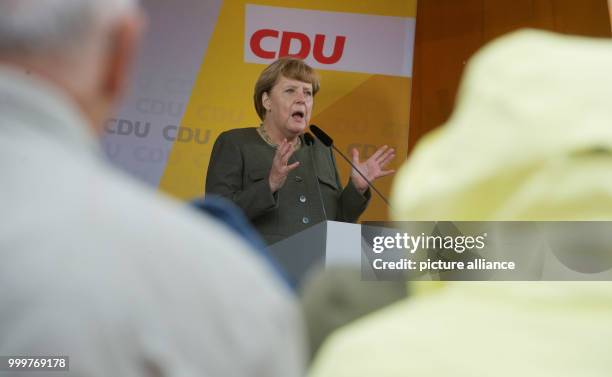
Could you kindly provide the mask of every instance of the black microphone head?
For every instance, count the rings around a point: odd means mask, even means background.
[[[326,146],[328,147],[332,146],[333,142],[333,139],[318,127],[315,125],[310,125],[310,129],[313,134]]]
[[[302,136],[304,136],[304,140],[306,145],[309,146],[313,145],[315,141],[313,136],[309,133],[307,132]]]

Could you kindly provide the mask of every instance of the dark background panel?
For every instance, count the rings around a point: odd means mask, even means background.
[[[611,36],[610,19],[607,0],[418,0],[413,80],[408,154],[412,151],[414,146],[424,134],[441,125],[447,120],[452,111],[457,90],[462,72],[466,62],[479,48],[494,38],[518,29],[528,27],[548,30],[569,34],[607,38]]]

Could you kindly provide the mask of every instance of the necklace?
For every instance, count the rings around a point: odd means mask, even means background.
[[[267,144],[275,148],[277,148],[279,144],[275,144],[267,133],[263,124],[261,124],[257,129],[258,133]],[[293,146],[294,150],[298,150],[301,146],[301,138],[300,140],[299,136],[293,144]]]

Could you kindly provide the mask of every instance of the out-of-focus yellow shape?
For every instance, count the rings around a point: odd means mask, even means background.
[[[522,31],[497,40],[478,53],[468,66],[454,114],[444,127],[424,139],[396,178],[392,192],[394,220],[612,220],[612,42],[531,31]],[[310,377],[494,376],[499,377],[612,376],[612,359],[609,354],[612,331],[612,283],[570,282],[467,283],[450,283],[438,293],[407,299],[338,331],[323,348],[311,371]]]

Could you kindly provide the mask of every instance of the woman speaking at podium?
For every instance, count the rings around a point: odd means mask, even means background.
[[[292,58],[281,58],[265,68],[255,84],[254,103],[256,111],[262,122],[259,127],[233,129],[220,134],[213,147],[207,175],[205,190],[207,194],[219,195],[229,199],[239,206],[268,244],[272,244],[325,220],[355,222],[365,209],[370,198],[368,183],[358,174],[353,174],[346,187],[342,187],[332,150],[305,133],[311,117],[315,96],[320,86],[316,72],[303,61]],[[391,174],[393,170],[382,170],[394,158],[394,151],[384,146],[379,149],[366,161],[360,163],[357,149],[352,150],[352,161],[371,182],[377,178]]]

